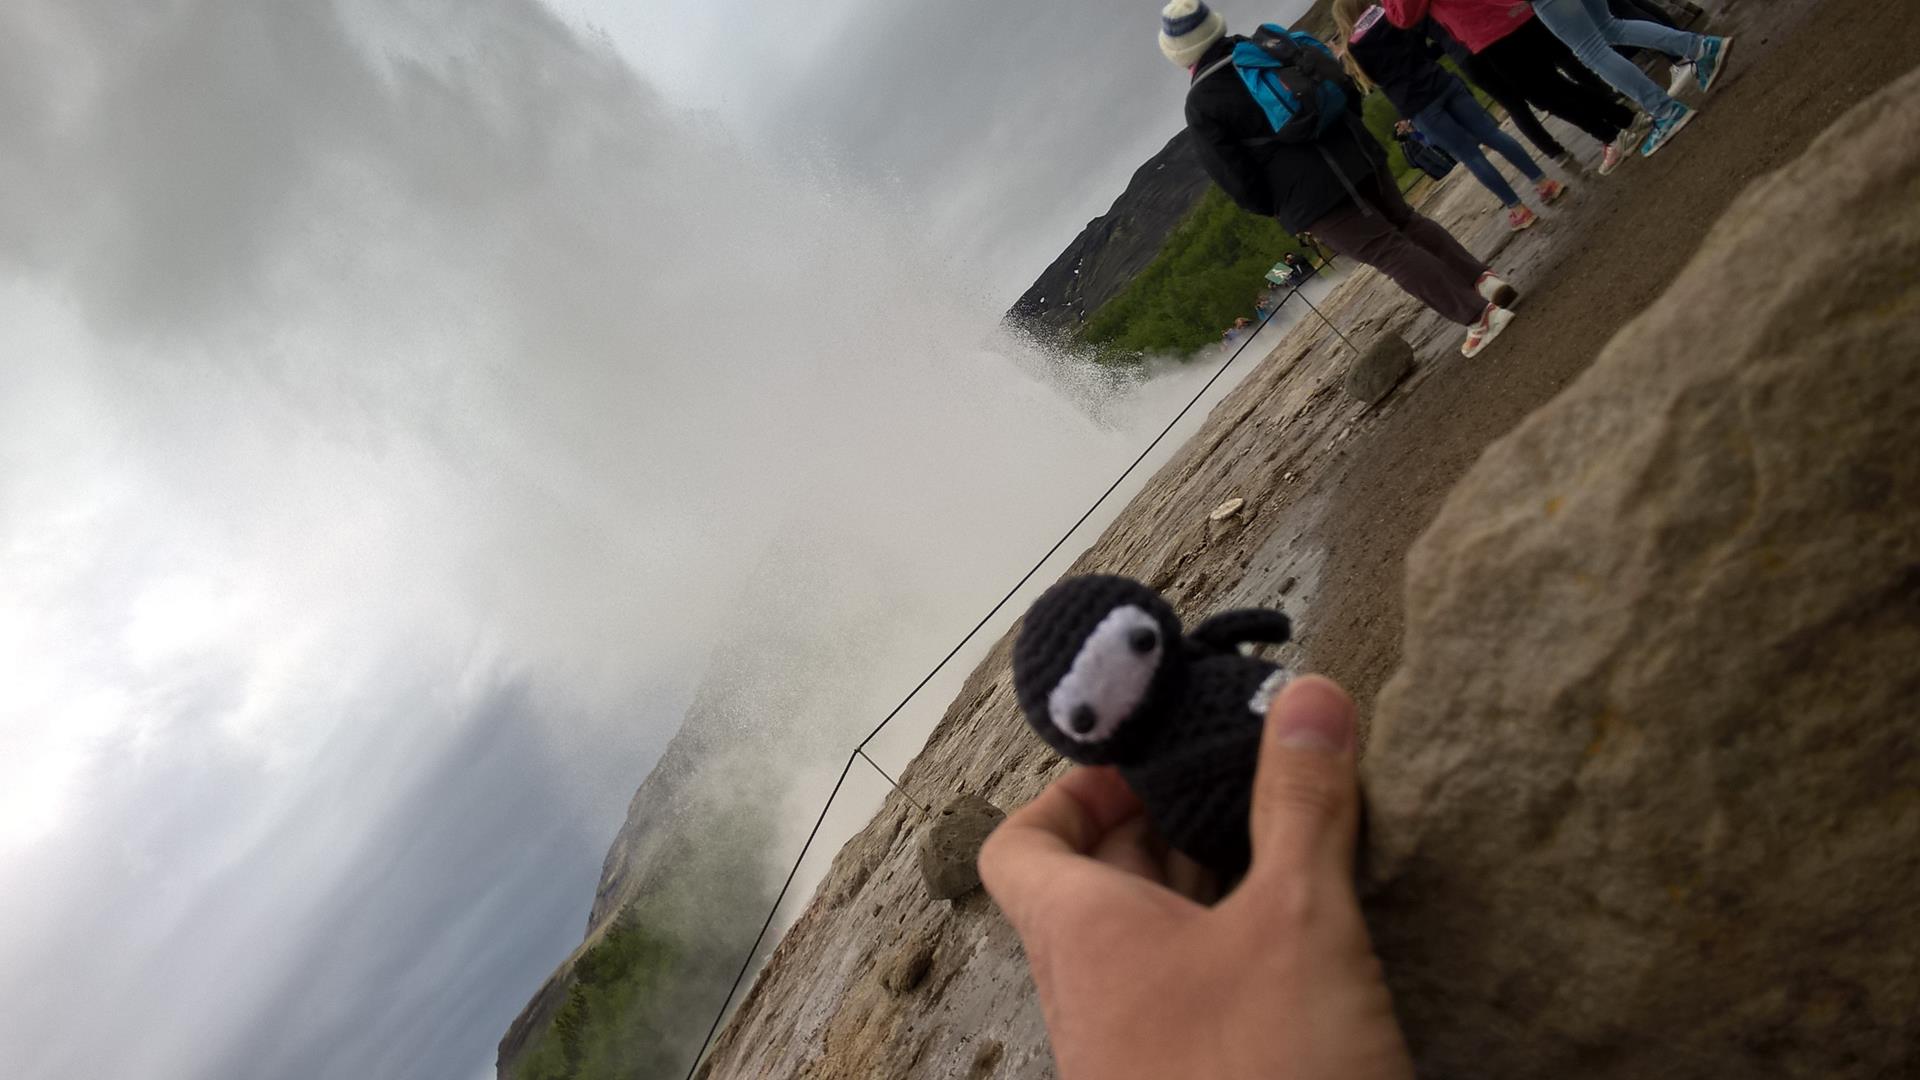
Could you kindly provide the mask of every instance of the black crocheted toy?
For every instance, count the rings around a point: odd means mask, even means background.
[[[1241,655],[1240,643],[1282,643],[1290,639],[1290,620],[1277,610],[1241,609],[1213,615],[1184,636],[1178,616],[1157,592],[1138,582],[1118,576],[1081,576],[1062,580],[1039,598],[1027,614],[1014,648],[1013,669],[1017,697],[1033,731],[1062,755],[1081,764],[1116,765],[1168,842],[1230,883],[1242,876],[1250,859],[1249,809],[1266,708],[1291,673],[1273,663]]]

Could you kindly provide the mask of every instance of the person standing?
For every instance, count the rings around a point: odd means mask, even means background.
[[[1527,102],[1580,128],[1603,145],[1600,175],[1609,175],[1624,159],[1631,145],[1626,134],[1634,114],[1612,96],[1569,77],[1557,66],[1564,61],[1578,66],[1565,46],[1538,23],[1533,8],[1521,0],[1382,0],[1388,18],[1398,29],[1421,30],[1429,19],[1469,55],[1465,70],[1481,86],[1504,85],[1523,95]]]
[[[1640,106],[1654,122],[1639,150],[1643,156],[1652,156],[1693,119],[1696,110],[1671,96],[1630,61],[1613,50],[1616,44],[1651,49],[1694,65],[1694,77],[1701,91],[1709,90],[1723,69],[1732,38],[1704,36],[1645,21],[1618,19],[1608,8],[1606,0],[1533,0],[1533,9],[1542,24],[1569,47],[1578,59]]]
[[[1435,60],[1440,52],[1422,35],[1395,27],[1385,19],[1385,10],[1372,0],[1334,0],[1333,13],[1350,67],[1364,81],[1378,85],[1399,113],[1462,165],[1506,207],[1509,229],[1519,231],[1535,225],[1537,217],[1480,149],[1490,146],[1531,181],[1542,204],[1552,203],[1566,191],[1564,183],[1550,179],[1516,140],[1504,133],[1461,81],[1439,67]]]
[[[1338,254],[1347,255],[1376,268],[1435,312],[1468,328],[1462,355],[1475,356],[1507,326],[1518,293],[1440,226],[1409,207],[1390,177],[1383,149],[1359,124],[1361,95],[1323,45],[1309,38],[1287,36],[1319,83],[1337,87],[1345,98],[1316,134],[1301,141],[1280,138],[1267,102],[1256,99],[1255,83],[1272,90],[1259,69],[1250,66],[1244,75],[1235,58],[1251,65],[1269,63],[1273,54],[1245,37],[1227,35],[1224,19],[1200,0],[1172,0],[1163,8],[1159,45],[1165,57],[1190,74],[1184,115],[1204,171],[1245,211],[1276,218],[1289,232],[1306,232]],[[1289,69],[1290,77],[1308,70],[1304,66]]]
[[[1568,171],[1577,175],[1583,170],[1576,156],[1549,133],[1521,91],[1501,77],[1495,69],[1474,66],[1472,54],[1429,18],[1423,21],[1415,32],[1422,33],[1442,49],[1475,86],[1492,98],[1507,111],[1517,130],[1544,156],[1558,162]],[[1581,71],[1587,70],[1567,53],[1568,60]],[[1560,48],[1565,49],[1557,40],[1549,38]]]

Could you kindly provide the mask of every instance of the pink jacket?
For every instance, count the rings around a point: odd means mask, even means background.
[[[1523,0],[1382,0],[1390,21],[1400,28],[1414,28],[1429,16],[1471,52],[1476,54],[1521,26],[1533,17],[1532,4]]]

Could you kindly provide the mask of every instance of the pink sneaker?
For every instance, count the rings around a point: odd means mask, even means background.
[[[1513,317],[1513,313],[1490,303],[1484,310],[1480,318],[1468,331],[1467,336],[1460,350],[1463,356],[1471,358],[1476,356],[1501,333]]]
[[[1522,231],[1535,225],[1538,219],[1536,214],[1529,208],[1524,205],[1519,205],[1508,209],[1507,220],[1511,231]]]
[[[1551,179],[1543,179],[1536,187],[1536,192],[1543,204],[1550,204],[1556,201],[1566,193],[1567,187],[1561,182]]]
[[[1628,151],[1621,149],[1617,141],[1607,145],[1603,150],[1603,155],[1598,171],[1601,176],[1609,175],[1619,167],[1626,159],[1628,155]]]

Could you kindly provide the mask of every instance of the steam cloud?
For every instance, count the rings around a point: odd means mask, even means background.
[[[845,698],[795,767],[830,759],[1073,515],[1140,441],[1125,422],[1095,423],[1046,378],[1051,365],[990,336],[995,311],[969,306],[900,215],[759,167],[744,151],[694,136],[606,47],[583,41],[531,1],[10,0],[0,22],[0,796],[0,1051],[12,1076],[471,1077],[538,978],[576,942],[607,838],[717,650],[740,630],[838,633]]]

